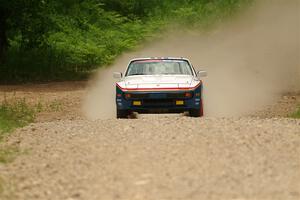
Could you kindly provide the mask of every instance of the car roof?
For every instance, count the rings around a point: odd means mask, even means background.
[[[188,59],[183,57],[142,57],[140,58],[135,58],[130,60],[130,62],[141,60],[187,60],[188,62]]]

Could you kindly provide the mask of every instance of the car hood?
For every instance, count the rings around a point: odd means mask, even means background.
[[[125,88],[129,89],[142,88],[158,88],[156,89],[163,88],[182,88],[191,87],[195,84],[192,83],[199,82],[195,78],[194,76],[186,75],[145,75],[141,76],[133,76],[125,77],[121,83],[119,84],[121,85]]]

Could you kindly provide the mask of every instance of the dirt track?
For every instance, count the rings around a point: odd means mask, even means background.
[[[11,188],[6,188],[5,195],[10,196],[14,199],[99,199],[107,200],[118,199],[124,200],[177,199],[187,200],[212,199],[300,199],[300,120],[286,119],[222,118],[212,118],[194,119],[178,115],[151,115],[132,120],[101,120],[93,122],[84,120],[51,122],[34,124],[18,131],[14,137],[10,139],[10,143],[18,144],[25,153],[17,158],[13,163],[1,167],[1,176],[11,183]]]
[[[278,103],[248,117],[232,118],[221,118],[207,117],[200,119],[191,118],[181,115],[140,115],[137,119],[119,120],[113,119],[93,121],[85,120],[80,111],[81,98],[85,93],[84,87],[85,83],[59,83],[39,86],[5,87],[1,87],[2,97],[5,90],[6,98],[15,97],[25,97],[33,102],[38,101],[44,103],[59,102],[63,109],[48,113],[44,112],[39,115],[36,123],[19,130],[9,138],[5,144],[19,147],[22,154],[18,155],[16,160],[6,165],[0,165],[0,175],[6,184],[1,199],[44,199],[59,200],[63,199],[104,200],[118,199],[122,200],[149,199],[165,200],[216,199],[257,199],[261,200],[270,199],[300,199],[300,120],[282,118],[294,109],[300,100],[299,95],[285,96]]]
[[[219,29],[207,38],[184,33],[184,38],[174,33],[164,41],[158,41],[140,52],[132,52],[121,57],[114,65],[100,73],[91,84],[91,91],[86,90],[85,82],[19,86],[0,86],[0,100],[5,94],[7,98],[26,98],[32,105],[41,102],[48,109],[39,114],[36,123],[17,131],[4,144],[18,147],[22,153],[11,163],[0,166],[0,178],[4,183],[4,191],[0,198],[6,200],[119,200],[257,200],[300,200],[300,120],[286,118],[300,103],[300,94],[289,94],[280,99],[280,95],[286,92],[299,91],[299,18],[298,1],[279,1],[279,5],[273,1],[257,11],[248,13],[245,19]],[[160,115],[138,116],[138,119],[122,120],[111,119],[90,121],[83,116],[82,105],[86,114],[90,114],[90,118],[95,119],[112,114],[114,109],[114,81],[111,77],[112,71],[122,71],[131,57],[171,55],[190,57],[195,66],[206,69],[209,73],[206,86],[207,96],[205,108],[209,116],[198,120],[181,115]]]

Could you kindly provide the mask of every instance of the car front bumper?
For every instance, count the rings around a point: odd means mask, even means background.
[[[142,113],[168,112],[172,113],[175,112],[183,112],[188,111],[192,109],[199,109],[202,105],[202,83],[199,86],[191,90],[183,90],[169,91],[165,90],[159,91],[123,91],[120,87],[116,86],[116,103],[117,109],[121,110],[125,110]]]

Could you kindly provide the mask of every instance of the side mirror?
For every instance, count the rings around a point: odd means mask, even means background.
[[[197,74],[197,77],[206,77],[207,76],[207,72],[205,71],[199,71],[195,74]]]
[[[121,79],[122,77],[122,73],[120,72],[114,72],[113,74],[113,78],[117,79]]]

